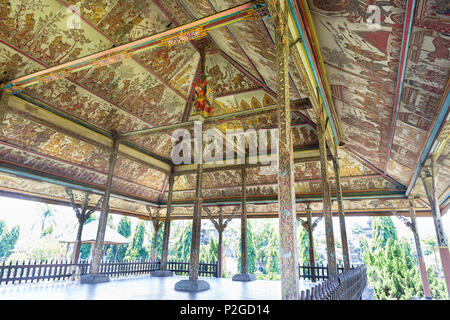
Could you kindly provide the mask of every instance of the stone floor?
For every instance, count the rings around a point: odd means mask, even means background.
[[[97,284],[81,284],[77,282],[53,282],[0,286],[0,300],[250,300],[254,299],[263,300],[281,300],[281,290],[280,281],[258,280],[251,282],[237,282],[222,278],[200,278],[209,282],[211,289],[206,291],[196,293],[180,292],[174,290],[175,283],[188,277],[177,276],[170,278],[153,278],[149,276],[141,276],[132,278],[112,278],[110,282]],[[303,290],[312,287],[312,282],[300,280],[300,289]]]

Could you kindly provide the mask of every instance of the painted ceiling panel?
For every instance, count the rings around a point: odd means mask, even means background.
[[[219,53],[211,55],[207,55],[206,60],[206,68],[205,72],[207,76],[207,80],[211,81],[211,85],[214,91],[214,95],[218,97],[237,92],[242,92],[260,87],[260,85],[249,78],[241,72],[229,62]]]
[[[191,85],[195,77],[195,76],[199,62],[199,54],[189,42],[185,42],[176,46],[156,48],[136,55],[135,58],[145,66],[149,68],[165,82],[182,94],[185,98],[189,97]]]
[[[42,70],[44,67],[37,63],[33,61],[31,61],[23,55],[17,52],[5,44],[0,41],[0,83],[6,82],[25,75]]]
[[[150,126],[147,122],[132,115],[124,110],[115,107],[106,101],[67,80],[66,79],[55,81],[26,88],[22,93],[26,96],[37,101],[45,104],[97,127],[97,128],[109,131],[114,128],[120,132],[124,132],[146,128]]]
[[[170,24],[170,20],[164,15],[152,1],[129,0],[127,1],[118,1],[97,24],[98,28],[112,39],[119,44],[124,44],[141,38],[167,30]],[[96,6],[98,10],[103,10],[102,6]]]
[[[429,132],[432,127],[432,122],[440,106],[440,101],[447,83],[450,69],[449,60],[450,37],[448,33],[442,33],[436,30],[444,27],[450,31],[450,18],[442,14],[442,9],[438,6],[433,7],[431,1],[419,1],[418,8],[422,8],[428,12],[426,16],[419,14],[411,35],[411,42],[408,54],[409,59],[406,70],[401,102],[388,166],[388,173],[403,183],[408,184],[414,171],[417,159],[419,158]],[[431,16],[442,16],[440,23],[429,26],[425,29],[417,26],[423,24]]]
[[[158,134],[152,134],[130,137],[124,141],[130,142],[135,145],[139,148],[160,156],[168,160],[171,160],[171,155],[173,142],[170,134],[162,133]]]
[[[4,12],[0,35],[2,40],[47,65],[53,66],[65,62],[74,60],[79,57],[110,48],[112,44],[109,40],[101,36],[91,27],[85,21],[80,21],[79,26],[73,27],[72,13],[63,5],[55,0],[46,1],[32,0],[24,2],[25,1],[11,1],[2,1],[0,10]]]
[[[238,42],[249,57],[263,78],[267,86],[276,92],[277,88],[277,77],[276,72],[274,72],[276,64],[276,51],[268,33],[262,22],[258,20],[256,22],[246,21],[240,21],[229,26],[230,31],[232,32]]]
[[[69,136],[52,129],[23,118],[20,114],[12,113],[8,113],[5,120],[0,126],[0,137],[3,148],[18,156],[23,152],[34,152],[40,160],[49,164],[45,169],[35,165],[32,160],[22,162],[21,158],[16,158],[19,164],[52,173],[52,165],[60,167],[64,167],[68,170],[73,170],[73,165],[78,166],[76,170],[82,170],[84,168],[95,176],[98,176],[100,180],[95,180],[95,184],[103,185],[103,179],[106,175],[108,166],[109,153],[91,144]],[[128,188],[133,184],[140,185],[157,190],[161,190],[165,176],[160,172],[149,168],[135,161],[119,156],[114,174],[117,179],[117,185],[120,179],[124,180],[126,184],[130,184]],[[70,171],[63,171],[60,175],[71,178]],[[10,158],[9,162],[15,162],[14,158]]]
[[[386,164],[390,125],[394,100],[394,91],[399,60],[399,52],[401,44],[402,27],[404,8],[400,7],[394,2],[380,6],[382,18],[380,30],[371,31],[364,20],[370,15],[366,13],[366,3],[355,1],[338,3],[315,0],[308,1],[312,15],[322,54],[325,62],[335,104],[339,114],[345,138],[350,147],[376,166],[383,169]]]

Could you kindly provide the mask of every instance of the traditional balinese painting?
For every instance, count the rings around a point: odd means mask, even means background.
[[[217,136],[224,137],[228,129],[261,132],[278,127],[275,31],[272,17],[247,16],[232,23],[226,23],[206,33],[176,34],[172,43],[163,37],[133,54],[108,59],[98,58],[103,53],[117,50],[137,40],[147,40],[151,37],[247,3],[242,0],[174,0],[168,1],[68,0],[0,0],[0,86],[8,83],[8,92],[17,87],[13,80],[94,55],[87,65],[73,72],[69,70],[34,79],[14,93],[14,99],[1,95],[1,102],[6,104],[0,125],[0,190],[55,201],[68,202],[62,184],[54,184],[60,180],[77,190],[90,189],[100,192],[106,184],[111,148],[109,143],[116,135],[154,128],[152,132],[123,136],[119,140],[119,153],[113,173],[111,211],[147,218],[145,204],[165,209],[168,198],[168,173],[185,170],[173,162],[174,131],[182,126],[193,135],[193,126],[181,123],[194,120],[196,102],[194,87],[205,74],[212,93],[212,117],[230,114],[228,119],[206,119],[202,130],[215,128]],[[406,1],[380,1],[358,0],[339,1],[307,0],[312,21],[302,20],[317,36],[317,44],[309,32],[306,39],[289,39],[292,51],[288,63],[290,101],[309,101],[312,105],[293,110],[290,114],[293,150],[300,158],[295,159],[295,189],[298,211],[304,213],[304,201],[312,201],[315,216],[321,209],[322,188],[316,122],[319,106],[313,98],[316,89],[323,90],[333,111],[331,123],[338,125],[337,153],[346,208],[356,214],[376,208],[388,212],[388,199],[377,203],[359,199],[381,195],[392,198],[394,205],[406,211],[407,203],[396,203],[417,180],[414,193],[419,195],[418,206],[424,209],[427,203],[417,170],[431,132],[437,126],[437,114],[444,109],[444,96],[448,93],[450,22],[448,4],[440,0],[417,0],[405,61],[403,56]],[[253,214],[278,214],[278,179],[276,166],[257,166],[250,164],[246,170],[247,195],[252,201],[247,211]],[[209,162],[202,177],[203,204],[240,203],[242,191],[241,168],[214,170]],[[173,197],[175,218],[188,218],[192,214],[197,178],[194,170],[175,178]],[[441,205],[449,203],[449,148],[447,144],[437,159],[438,198]],[[295,49],[300,40],[306,51],[321,52],[315,59],[316,66],[306,66]],[[381,14],[380,29],[369,28],[367,6],[378,5]],[[332,162],[329,157],[326,169],[333,195],[337,187]],[[314,88],[304,70],[322,78],[320,88]],[[232,114],[265,108],[274,108],[254,115],[237,116]],[[205,47],[205,65],[201,65],[199,51]],[[268,153],[273,153],[271,136],[267,136]],[[254,151],[247,140],[245,144],[247,155]],[[68,123],[75,124],[68,129],[57,126]],[[400,66],[405,67],[404,78],[399,75]],[[300,154],[317,154],[303,159]],[[328,145],[332,154],[336,146]],[[227,204],[228,214],[234,207]],[[102,137],[98,141],[87,137]],[[297,0],[296,6],[306,4]]]

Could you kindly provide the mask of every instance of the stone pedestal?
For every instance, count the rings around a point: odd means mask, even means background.
[[[152,277],[173,277],[173,272],[169,270],[154,270],[156,271],[152,271],[151,274]]]
[[[210,289],[210,286],[208,282],[203,280],[181,280],[175,284],[175,290],[180,291],[193,292],[197,292],[204,291]]]
[[[80,277],[80,283],[85,284],[94,284],[108,282],[110,281],[109,277],[105,275],[87,274]]]
[[[232,281],[236,281],[247,282],[255,281],[256,280],[256,276],[252,274],[237,274],[232,277]]]

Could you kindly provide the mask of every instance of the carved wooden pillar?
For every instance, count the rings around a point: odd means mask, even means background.
[[[299,300],[298,257],[296,226],[295,187],[292,137],[291,126],[291,121],[288,66],[289,60],[288,19],[288,9],[287,4],[283,1],[278,1],[272,0],[268,2],[269,11],[274,23],[275,31],[275,44],[277,55],[277,77],[278,87],[277,92],[279,137],[278,158],[278,189],[280,240],[280,249],[281,288],[283,300]]]
[[[166,215],[164,225],[164,235],[163,242],[161,259],[160,268],[162,270],[167,270],[168,248],[169,244],[170,232],[170,218],[172,207],[171,208],[172,201],[174,178],[171,174],[169,177],[168,197],[166,211]]]
[[[89,210],[88,207],[90,199],[90,192],[85,192],[80,208],[78,206],[75,202],[73,193],[71,189],[66,188],[65,190],[69,197],[71,205],[74,210],[79,224],[78,228],[72,256],[72,263],[77,263],[79,259],[81,245],[82,233],[83,227],[85,223],[94,212],[99,208],[103,198],[101,196],[96,205],[93,209]]]
[[[247,231],[247,212],[246,199],[247,195],[246,180],[246,170],[245,166],[241,170],[241,181],[242,185],[241,196],[242,207],[241,212],[241,274],[248,274],[248,254]]]
[[[202,189],[203,167],[203,133],[201,127],[194,125],[194,136],[202,137],[198,141],[194,138],[194,160],[197,164],[197,170],[196,189],[194,203],[192,230],[189,271],[189,280],[181,280],[175,284],[175,290],[195,292],[207,290],[211,287],[208,282],[202,280],[198,280],[199,272],[200,241],[202,204]],[[206,49],[204,45],[199,46],[201,71],[200,76],[200,81],[205,81],[206,79],[205,69],[206,53]],[[200,113],[198,119],[203,122],[205,119]]]
[[[211,212],[206,206],[204,209],[207,213],[209,218],[215,227],[218,233],[218,239],[219,237],[218,244],[218,278],[222,277],[223,273],[223,232],[226,228],[228,223],[232,220],[235,215],[237,210],[239,207],[234,208],[231,217],[229,217],[224,223],[223,218],[223,209],[221,206],[219,209],[218,217],[217,221],[213,219],[213,217]]]
[[[323,215],[325,219],[325,228],[326,236],[327,252],[328,272],[329,276],[337,276],[337,268],[336,261],[334,237],[332,219],[330,188],[328,179],[327,166],[327,148],[325,138],[325,129],[324,122],[320,115],[317,118],[317,133],[319,142],[321,175],[323,194]]]
[[[312,213],[310,205],[310,203],[307,203],[306,208],[307,227],[306,229],[308,233],[309,243],[309,251],[310,263],[311,267],[313,267],[311,270],[311,274],[312,280],[314,283],[316,281],[315,274],[315,270],[314,268],[315,264],[314,245],[313,233],[312,222]]]
[[[106,229],[109,207],[109,200],[110,196],[114,170],[117,158],[119,143],[116,134],[113,134],[113,144],[110,156],[108,172],[103,201],[100,215],[99,219],[98,228],[96,239],[93,249],[92,254],[92,260],[90,274],[81,277],[81,282],[88,283],[95,283],[109,281],[108,276],[99,276],[99,270],[102,257],[102,251]]]
[[[234,281],[253,281],[257,278],[253,275],[248,273],[248,254],[247,231],[247,214],[246,197],[247,199],[246,169],[245,164],[241,170],[241,223],[241,273],[233,276],[232,279]]]
[[[192,234],[191,244],[190,259],[190,267],[189,280],[198,280],[199,259],[200,249],[201,218],[202,204],[202,183],[203,165],[199,163],[197,176],[195,200],[193,217]]]
[[[423,168],[423,172],[421,176],[425,191],[431,207],[434,222],[441,260],[445,278],[448,294],[450,299],[450,256],[448,244],[448,239],[443,228],[442,224],[438,198],[436,192],[435,176],[436,162],[436,157],[432,154],[430,158],[431,165]]]
[[[154,262],[157,258],[157,247],[158,233],[161,227],[162,227],[162,223],[160,220],[160,209],[156,209],[156,214],[152,216],[151,207],[147,204],[146,208],[149,214],[149,217],[153,225],[154,229],[154,235],[152,247],[152,254],[151,258]]]
[[[413,196],[409,197],[411,224],[411,229],[414,235],[415,242],[419,265],[423,286],[424,290],[424,294],[426,298],[431,298],[431,294],[429,284],[426,268],[422,251],[421,246],[420,239],[417,227],[415,209],[415,201]]]
[[[344,267],[345,271],[350,269],[350,260],[348,244],[346,228],[344,210],[343,205],[342,192],[340,180],[340,167],[337,159],[333,158],[333,166],[336,182],[336,193],[338,205],[338,211],[340,226],[342,248]],[[337,152],[336,155],[337,158]]]

